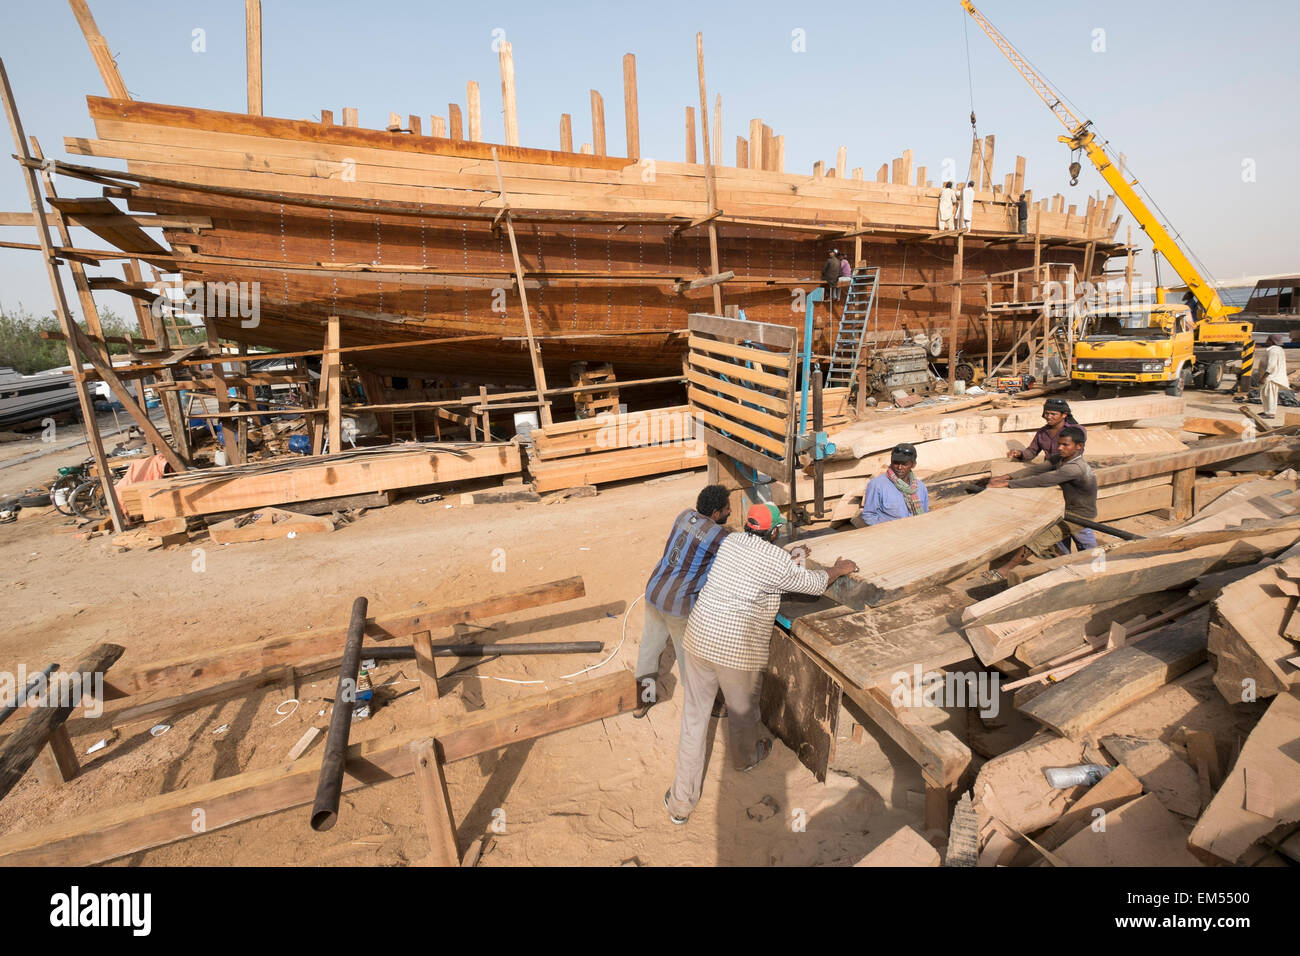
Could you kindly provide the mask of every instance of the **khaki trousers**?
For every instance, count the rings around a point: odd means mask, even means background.
[[[737,769],[743,769],[753,763],[758,755],[757,745],[762,733],[759,712],[759,695],[762,678],[762,670],[748,671],[724,666],[703,659],[683,648],[681,675],[684,693],[682,723],[675,778],[667,801],[670,812],[678,816],[688,816],[700,800],[711,713],[717,691],[721,688],[726,704],[730,749]]]

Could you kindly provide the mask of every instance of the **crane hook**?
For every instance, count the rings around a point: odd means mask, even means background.
[[[1077,186],[1079,176],[1081,172],[1081,165],[1078,160],[1078,150],[1074,150],[1072,154],[1072,160],[1068,168],[1070,176],[1070,186]]]

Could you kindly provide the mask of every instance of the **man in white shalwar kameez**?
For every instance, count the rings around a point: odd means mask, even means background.
[[[957,195],[953,188],[951,181],[945,181],[941,190],[938,203],[938,227],[940,231],[955,231],[955,217],[957,201]]]
[[[1260,396],[1264,416],[1271,419],[1276,417],[1279,389],[1290,387],[1286,369],[1286,359],[1282,344],[1282,337],[1276,333],[1267,337],[1268,347],[1265,354],[1265,377],[1260,386]]]

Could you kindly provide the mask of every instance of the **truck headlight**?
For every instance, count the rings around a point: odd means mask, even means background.
[[[1144,362],[1142,367],[1144,373],[1157,373],[1163,370],[1165,366],[1165,363],[1158,361],[1152,362]]]
[[[1079,362],[1076,367],[1081,371],[1092,371],[1092,362]]]

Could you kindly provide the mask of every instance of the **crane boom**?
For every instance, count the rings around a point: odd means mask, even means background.
[[[1082,150],[1152,242],[1154,249],[1163,256],[1186,285],[1202,308],[1204,321],[1215,321],[1242,310],[1223,304],[1216,290],[1199,272],[1175,240],[1133,189],[1136,180],[1128,181],[1110,158],[1090,127],[1090,121],[1081,121],[1064,103],[1061,97],[969,0],[961,0],[961,5],[989,37],[1068,130],[1070,135],[1057,137],[1074,150]]]

